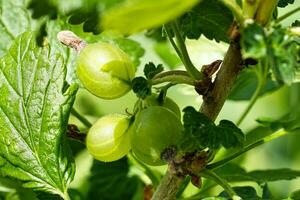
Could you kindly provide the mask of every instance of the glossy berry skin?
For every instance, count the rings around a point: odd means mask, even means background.
[[[153,106],[162,106],[170,110],[175,113],[175,114],[180,120],[181,116],[181,112],[179,107],[178,106],[171,98],[167,97],[165,99],[162,103],[158,101],[158,96],[157,94],[153,94],[149,96],[145,99],[145,100],[148,105]]]
[[[114,99],[124,95],[131,89],[131,81],[134,77],[135,72],[135,68],[133,64],[127,55],[127,54],[117,47],[107,43],[96,43],[92,44],[88,44],[81,52],[77,64],[77,74],[81,82],[85,88],[93,94],[101,98],[106,99]]]
[[[86,142],[87,148],[90,154],[96,159],[105,162],[109,162],[117,160],[121,158],[127,154],[131,149],[129,132],[127,132],[130,124],[130,119],[126,115],[116,114],[111,114],[103,117],[98,120],[90,129],[87,135]]]
[[[156,166],[163,165],[167,163],[160,158],[162,154],[168,147],[176,147],[180,142],[183,135],[183,127],[179,119],[173,112],[168,109],[161,106],[152,106],[145,109],[138,113],[135,119],[133,126],[130,131],[131,144],[133,152],[139,160],[149,165]]]

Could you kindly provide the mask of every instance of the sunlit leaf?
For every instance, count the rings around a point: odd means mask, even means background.
[[[0,45],[0,56],[1,56],[6,53],[8,49],[16,37],[23,32],[31,30],[34,25],[34,21],[30,19],[31,14],[26,8],[25,0],[14,0],[16,1],[10,0],[3,0],[1,1],[0,2],[0,36],[1,40]]]
[[[68,88],[64,88],[66,70],[63,65],[63,61],[61,57],[57,55],[53,57],[49,56],[47,48],[41,48],[36,46],[34,34],[30,33],[25,33],[18,37],[10,49],[8,54],[0,59],[0,130],[2,137],[0,137],[0,175],[7,176],[17,179],[23,182],[23,186],[25,187],[57,194],[65,199],[67,188],[73,177],[74,171],[74,164],[66,141],[65,134],[69,113],[75,97],[77,86],[73,85]]]
[[[105,13],[102,17],[102,27],[105,29],[110,29],[117,30],[124,34],[130,34],[142,31],[142,30],[149,29],[156,27],[168,22],[178,17],[191,8],[199,2],[199,0],[184,0],[186,1],[178,0],[127,0],[122,4],[113,8]]]

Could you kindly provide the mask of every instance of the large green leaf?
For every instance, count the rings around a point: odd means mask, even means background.
[[[190,9],[201,0],[184,0],[186,1],[178,0],[127,0],[120,5],[115,7],[104,13],[102,17],[102,27],[105,29],[110,29],[117,30],[124,34],[130,34],[160,26],[161,25],[175,19]]]
[[[0,56],[2,56],[7,50],[11,44],[14,40],[16,36],[26,31],[30,31],[33,26],[33,23],[30,18],[30,13],[25,7],[25,0],[0,0],[0,36],[1,40],[0,47]]]
[[[0,131],[1,135],[0,140],[0,176],[8,176],[17,179],[23,182],[23,186],[25,187],[57,194],[65,198],[66,194],[67,188],[73,177],[74,171],[74,163],[67,145],[65,135],[69,113],[75,97],[77,86],[73,85],[67,88],[65,84],[65,79],[66,69],[60,56],[49,56],[49,49],[37,47],[33,33],[26,32],[17,38],[7,54],[0,61]]]
[[[57,36],[58,32],[62,31],[63,30],[71,28],[64,19],[57,19],[57,20],[53,20],[49,21],[45,24],[46,36],[47,40],[46,40],[49,44],[51,50],[50,53],[51,55],[60,54],[63,58],[65,62],[65,64],[67,68],[67,73],[66,80],[70,83],[80,83],[80,82],[76,74],[76,64],[77,52],[74,50],[63,45],[58,41]]]
[[[128,200],[133,199],[135,195],[139,192],[138,190],[142,183],[137,176],[133,176],[129,174],[129,166],[127,158],[122,159],[114,162],[107,163],[101,162],[95,160],[92,167],[91,171],[90,184],[90,188],[88,194],[88,200],[102,199],[105,200],[117,200],[124,199]]]

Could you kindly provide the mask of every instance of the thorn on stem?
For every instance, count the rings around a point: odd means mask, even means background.
[[[67,137],[71,138],[78,141],[85,143],[86,134],[81,133],[77,126],[73,124],[68,124],[67,131]]]
[[[192,184],[198,188],[201,188],[202,184],[201,177],[194,175],[190,176],[192,177],[191,182]]]

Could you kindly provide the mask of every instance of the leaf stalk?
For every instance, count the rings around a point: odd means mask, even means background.
[[[87,118],[82,115],[74,108],[72,108],[71,113],[71,114],[79,120],[80,120],[80,122],[88,128],[90,128],[92,125],[92,123],[87,120]]]
[[[292,15],[300,11],[300,7],[298,7],[290,11],[278,18],[275,22],[275,23],[279,23]]]
[[[195,67],[190,58],[186,47],[185,42],[180,31],[179,26],[177,21],[174,21],[171,25],[173,32],[174,32],[177,43],[178,50],[175,49],[179,55],[187,71],[190,76],[197,80],[202,79],[203,77],[202,73],[198,71],[199,70]]]
[[[254,148],[263,144],[271,141],[278,138],[283,136],[290,132],[283,129],[280,129],[272,134],[256,142],[245,147],[239,151],[229,156],[228,157],[216,162],[209,165],[207,165],[207,169],[215,169],[222,166],[227,163],[241,155],[246,152]]]
[[[227,182],[227,181],[218,176],[217,174],[210,170],[205,169],[207,170],[202,170],[199,174],[199,175],[208,179],[212,180],[223,188],[231,198],[236,200],[241,199],[235,192]]]

